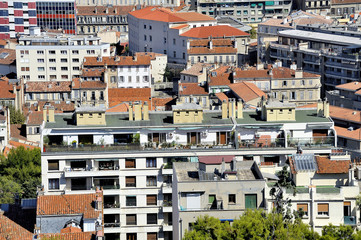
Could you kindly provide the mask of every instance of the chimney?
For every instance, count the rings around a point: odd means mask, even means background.
[[[318,116],[320,117],[324,115],[323,112],[324,108],[323,103],[321,99],[319,99],[317,103],[317,116]]]
[[[242,99],[240,99],[238,100],[237,109],[237,118],[243,118],[243,103]]]
[[[187,44],[187,50],[191,49],[190,48],[190,41],[188,39]]]
[[[148,121],[149,119],[149,106],[147,102],[148,101],[145,101],[143,107],[143,120]]]
[[[213,49],[213,45],[212,38],[209,42],[209,48],[212,49]]]
[[[291,66],[290,64],[290,69],[297,71],[295,70],[297,70],[297,66],[295,62],[292,62]]]
[[[140,102],[136,102],[134,105],[134,120],[137,121],[141,121],[142,119],[142,109],[141,109],[142,107]]]
[[[229,103],[228,106],[229,104],[229,110],[228,108],[229,114],[229,118],[234,118],[235,116],[235,99],[229,99]]]
[[[228,117],[227,102],[226,100],[223,100],[222,105],[222,119],[227,119]]]
[[[329,108],[329,102],[326,97],[325,100],[323,102],[323,117],[328,118],[330,117]]]
[[[259,63],[256,65],[256,69],[259,70],[263,70],[264,68],[264,64],[263,63]]]
[[[302,78],[303,76],[303,71],[301,69],[297,69],[296,71],[295,69],[295,78],[298,79]]]
[[[261,118],[262,120],[266,120],[267,122],[266,115],[266,100],[265,96],[262,96],[261,101]]]
[[[104,239],[104,235],[103,231],[99,230],[98,230],[96,234],[96,240],[104,240],[105,238]]]
[[[47,108],[45,105],[43,108],[43,120],[44,122],[48,122],[47,113]]]
[[[50,122],[55,122],[55,116],[54,118],[55,110],[53,106],[49,106],[51,107],[48,107],[49,121]]]
[[[133,107],[131,103],[129,103],[129,121],[133,121]]]
[[[284,18],[283,21],[284,26],[286,23],[287,25],[288,20],[287,22],[287,18]]]

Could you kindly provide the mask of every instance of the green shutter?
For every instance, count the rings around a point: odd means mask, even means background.
[[[274,1],[266,1],[265,4],[267,6],[273,6],[274,5]]]
[[[213,203],[215,199],[215,195],[209,195],[209,204],[212,204]]]
[[[245,197],[245,208],[248,209],[253,209],[257,208],[257,195],[255,194],[246,194]]]

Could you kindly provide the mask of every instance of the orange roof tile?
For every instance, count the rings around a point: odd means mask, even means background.
[[[228,71],[230,67],[228,66],[222,66],[217,69],[213,70],[209,75],[209,85],[212,86],[227,86],[231,84],[231,82],[230,73],[226,71]],[[212,72],[216,73],[216,75],[212,76]]]
[[[125,102],[121,102],[123,103],[120,103],[106,110],[106,112],[128,112],[129,110],[129,104]]]
[[[38,196],[37,201],[37,215],[55,215],[78,214],[83,214],[85,219],[91,219],[98,218],[102,212],[95,209],[94,203],[97,199],[97,193],[93,193],[89,194],[81,194],[59,195],[44,195]]]
[[[82,71],[82,77],[101,77],[103,74],[105,70],[104,68],[84,68]]]
[[[139,19],[143,19],[148,20],[164,22],[171,22],[175,23],[179,22],[198,21],[215,21],[215,19],[211,17],[199,13],[193,12],[174,12],[169,9],[160,7],[151,7],[151,6],[136,11],[130,12],[129,15],[133,16]]]
[[[209,55],[218,54],[234,54],[234,56],[237,52],[237,49],[232,47],[214,47],[211,49],[207,47],[198,47],[194,48],[191,48],[187,50],[188,54],[191,55],[197,55],[201,54],[202,55],[206,55],[211,54]]]
[[[222,102],[224,101],[224,100],[228,102],[228,97],[224,94],[226,93],[220,92],[215,94],[218,99]]]
[[[179,86],[179,95],[183,96],[194,95],[208,95],[208,93],[204,87],[199,86],[199,84],[197,83],[181,83]]]
[[[329,157],[321,156],[316,156],[317,167],[318,167],[317,173],[322,174],[337,174],[348,173],[351,162],[350,160],[330,160]]]
[[[80,232],[78,233],[53,233],[39,234],[39,237],[44,238],[42,237],[46,237],[51,238],[52,237],[57,240],[91,240],[95,239],[95,232]]]
[[[247,82],[243,82],[239,83],[231,84],[229,86],[234,93],[245,102],[248,102],[255,99],[259,98],[263,96],[266,96],[266,94],[255,85],[253,83]]]
[[[326,19],[326,17],[319,15],[302,11],[298,11],[293,13],[287,17],[287,22],[285,25],[284,20],[285,19],[279,19],[271,18],[265,21],[266,22],[259,23],[259,25],[276,26],[286,28],[295,28],[297,24],[298,25],[317,24],[332,24],[333,20],[331,19]]]
[[[184,69],[180,74],[191,75],[195,76],[199,76],[203,74],[203,68],[205,68],[209,69],[212,65],[207,63],[204,63],[198,62],[188,68]]]
[[[27,82],[26,85],[26,92],[71,92],[71,81],[59,81],[55,82],[43,81],[34,81],[32,82]]]
[[[9,240],[20,240],[18,239],[25,240],[32,240],[33,238],[33,234],[27,230],[11,220],[2,214],[0,216],[0,239]]]
[[[343,120],[353,122],[360,123],[361,121],[361,111],[354,110],[330,105],[330,114],[331,118]]]
[[[336,126],[334,127],[335,129],[338,137],[340,137],[352,139],[359,141],[361,141],[361,129],[356,129],[351,131],[346,128]]]
[[[43,121],[43,111],[38,111],[40,112],[35,111],[33,112],[31,112],[28,114],[27,125],[41,125]]]
[[[0,99],[15,99],[15,94],[13,92],[13,86],[9,83],[9,79],[5,78],[1,78],[0,81]]]
[[[77,15],[80,16],[92,16],[90,15],[97,16],[101,16],[120,15],[126,15],[134,9],[134,6],[77,6]]]
[[[156,59],[157,56],[165,56],[167,55],[153,52],[137,52],[136,51],[135,56],[139,57],[140,56],[149,56],[151,59],[152,60]]]
[[[234,71],[236,72],[235,79],[243,79],[241,78],[250,79],[262,78],[265,79],[290,79],[295,77],[295,70],[289,69],[291,68],[281,67],[273,68],[272,71],[272,75],[270,75],[270,69],[262,69],[258,70],[254,67],[247,67],[249,68],[243,70],[239,68],[238,68]],[[307,72],[303,72],[303,78],[320,78],[320,75],[315,74]]]
[[[138,59],[135,59],[131,56],[116,56],[114,57],[103,57],[100,59],[96,57],[85,57],[84,66],[106,66],[104,65],[113,66],[122,66],[141,65],[150,65],[151,56],[141,56],[136,58]]]
[[[7,45],[7,41],[3,39],[0,39],[0,46],[4,46]]]
[[[339,89],[352,91],[356,91],[361,89],[361,83],[359,82],[349,82],[351,83],[347,83],[339,85],[336,86],[336,89]]]
[[[10,137],[13,138],[19,139],[22,140],[26,140],[26,131],[25,126],[24,128],[22,124],[11,124],[10,127]]]
[[[182,24],[172,27],[172,29],[180,29],[185,28],[189,26],[188,24]]]
[[[221,38],[225,37],[242,36],[249,36],[249,34],[236,28],[230,26],[224,25],[218,25],[214,26],[209,26],[199,27],[193,28],[187,31],[180,35],[181,36],[195,38],[205,38],[212,37],[217,38],[217,37]]]
[[[71,226],[69,227],[68,227],[61,229],[61,233],[73,233],[82,232],[82,229],[78,227],[75,227]]]
[[[152,98],[152,103],[150,104],[148,100],[149,111],[153,111],[159,108],[160,107],[165,108],[165,110],[171,110],[171,104],[174,99],[172,98]],[[129,104],[126,102],[122,102],[106,110],[106,112],[128,112],[129,110]],[[145,101],[141,102],[144,103],[144,102]]]
[[[83,89],[106,89],[107,84],[101,81],[83,81],[81,82],[80,83],[80,87],[78,88]]]
[[[26,149],[32,149],[39,148],[39,147],[31,145],[30,145],[23,143],[10,140],[9,143],[9,145],[16,148],[21,146],[25,148]]]
[[[0,48],[0,54],[7,54],[5,58],[0,58],[0,64],[7,65],[9,65],[14,64],[15,66],[16,55],[16,51],[12,49]]]
[[[124,102],[148,101],[148,103],[151,96],[151,89],[149,88],[111,88],[109,89],[108,90],[108,97],[109,107],[112,107],[121,103]]]

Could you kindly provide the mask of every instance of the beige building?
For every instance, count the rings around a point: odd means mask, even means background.
[[[81,68],[84,58],[93,56],[95,57],[110,56],[110,45],[106,43],[101,43],[100,38],[91,36],[71,35],[55,35],[46,35],[23,37],[19,38],[19,45],[16,46],[17,68],[17,73],[18,77],[23,78],[25,82],[30,81],[71,81],[73,78],[80,77],[81,73]]]
[[[167,55],[165,54],[156,53],[152,52],[138,52],[134,54],[137,59],[139,57],[150,56],[151,60],[150,59],[151,68],[150,73],[151,71],[151,79],[152,83],[164,82],[164,75],[168,60]]]
[[[200,106],[204,109],[209,109],[210,104],[209,101],[209,93],[207,92],[205,87],[201,86],[197,83],[181,83],[179,86],[178,92],[179,98],[178,102],[181,103],[192,103],[196,104]]]
[[[240,161],[234,156],[211,155],[213,156],[199,156],[199,162],[188,163],[190,162],[182,163],[178,162],[173,164],[173,184],[172,188],[173,208],[173,239],[181,240],[186,230],[191,230],[191,224],[194,223],[199,216],[207,215],[218,218],[223,222],[227,221],[230,222],[242,215],[246,209],[254,209],[264,207],[264,197],[265,181],[257,165],[254,161]]]
[[[198,62],[193,65],[188,64],[186,68],[180,74],[180,81],[183,83],[203,83],[207,82],[208,70],[209,72],[211,68],[212,70],[212,65],[210,64]]]

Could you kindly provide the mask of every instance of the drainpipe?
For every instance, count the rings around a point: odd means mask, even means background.
[[[312,228],[313,231],[315,231],[315,224],[314,219],[315,221],[314,214],[314,196],[316,192],[316,190],[315,186],[312,185],[312,178],[311,181],[311,185],[309,187],[311,203],[310,206],[310,224]]]

